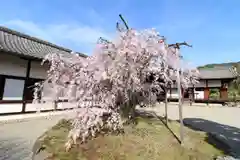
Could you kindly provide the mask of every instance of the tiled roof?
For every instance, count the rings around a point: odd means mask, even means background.
[[[237,75],[231,70],[231,66],[220,66],[222,67],[207,68],[203,68],[199,69],[199,75],[200,83],[196,84],[195,87],[205,87],[204,81],[201,81],[201,79],[203,80],[207,80],[208,78],[208,80],[212,79],[212,80],[216,79],[214,80],[227,79],[231,79],[236,78]],[[177,88],[177,83],[175,83],[170,87],[174,88]],[[178,78],[174,77],[171,79],[175,80]],[[188,86],[190,87],[193,85]]]
[[[233,72],[231,72],[230,68],[232,67],[227,66],[223,66],[221,67],[207,68],[199,69],[200,74],[200,78],[203,79],[219,79],[234,78],[236,77]]]
[[[71,54],[72,50],[64,48],[48,42],[19,32],[10,29],[5,27],[0,26],[0,51],[2,51],[18,55],[19,56],[41,59],[45,57],[45,55],[52,53],[58,53],[66,55]],[[79,53],[77,53],[84,57],[88,57],[86,55]]]

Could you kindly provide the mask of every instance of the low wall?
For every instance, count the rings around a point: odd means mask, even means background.
[[[0,113],[15,113],[23,111],[22,110],[22,104],[20,103],[16,104],[0,104]]]
[[[231,102],[231,100],[227,99],[228,100],[220,99],[215,99],[217,100],[213,99],[194,99],[193,102],[198,103],[207,103],[205,104],[209,103],[220,104],[224,104],[228,102]],[[178,99],[176,98],[168,98],[168,101],[171,102],[178,102]],[[189,99],[184,99],[184,101],[189,101]]]
[[[26,104],[26,108],[25,111],[27,112],[31,111],[46,110],[53,110],[54,108],[54,103],[50,102],[49,103],[37,104],[30,103]]]
[[[39,104],[27,103],[26,106],[25,111],[28,112],[34,112],[39,110],[43,111],[54,110],[55,108],[55,104],[51,102],[46,102],[48,103]],[[0,104],[0,114],[15,113],[20,113],[22,110],[22,104],[20,103],[9,104],[5,103],[6,104]],[[64,109],[70,109],[75,107],[76,106],[72,103],[66,102],[60,102],[58,103],[56,108],[61,110]]]
[[[26,105],[25,112],[34,112],[39,110],[43,111],[54,110],[55,108],[55,103],[51,102],[47,102],[45,103],[35,104],[31,103],[27,103]],[[4,104],[0,104],[0,114],[17,113],[21,113],[22,109],[22,103],[2,103]],[[66,102],[62,101],[57,103],[56,109],[61,110],[74,108],[76,107],[75,104],[74,104],[70,102]],[[215,104],[224,104],[227,102],[229,102],[229,100],[209,100],[197,99],[199,100],[194,100],[193,104],[194,103],[201,103],[206,104],[210,103]],[[171,102],[178,102],[178,99],[176,98],[169,98],[168,101]],[[87,102],[85,103],[89,103],[91,102]],[[83,105],[85,105],[84,103]]]

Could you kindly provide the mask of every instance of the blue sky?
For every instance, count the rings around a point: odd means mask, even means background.
[[[139,29],[152,28],[156,28],[160,33],[166,37],[169,43],[186,41],[193,45],[193,48],[183,48],[182,53],[185,59],[190,62],[195,66],[211,63],[218,63],[234,61],[240,61],[240,22],[239,18],[240,14],[240,0],[234,0],[229,1],[225,0],[203,0],[199,1],[193,0],[153,0],[149,1],[143,0],[120,0],[116,1],[110,0],[41,0],[10,0],[1,2],[0,11],[0,24],[8,27],[57,44],[73,50],[85,53],[91,56],[91,52],[99,36],[110,38],[115,34],[115,27],[116,23],[119,19],[118,14],[121,13],[128,22],[130,27]]]

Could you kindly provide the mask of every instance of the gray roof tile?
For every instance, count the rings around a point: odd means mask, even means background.
[[[219,67],[209,68],[199,69],[200,74],[200,78],[203,79],[220,79],[231,78],[235,78],[235,75],[231,71],[229,66],[222,66],[224,67]]]
[[[47,54],[56,53],[67,55],[71,54],[72,50],[64,48],[40,39],[15,31],[5,27],[0,26],[0,51],[9,52],[15,54],[19,55],[17,56],[30,57],[40,59],[44,58]],[[78,54],[84,57],[88,57],[86,55],[77,52],[77,54]]]

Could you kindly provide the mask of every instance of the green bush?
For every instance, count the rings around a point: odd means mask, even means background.
[[[210,91],[209,98],[212,99],[219,99],[220,95],[219,89],[210,89]]]

